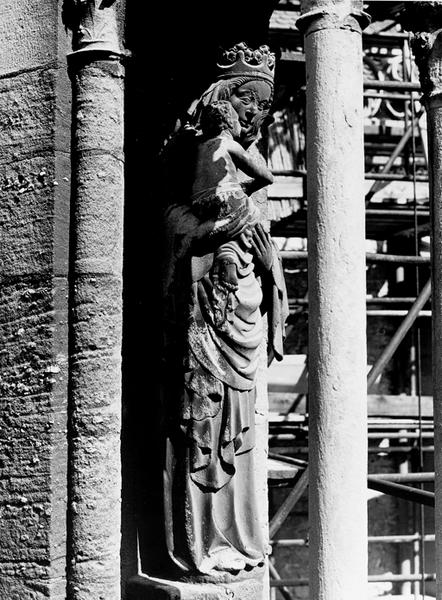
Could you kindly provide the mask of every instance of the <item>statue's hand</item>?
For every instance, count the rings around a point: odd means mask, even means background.
[[[201,255],[217,251],[220,245],[230,240],[235,238],[244,226],[244,216],[239,214],[228,220],[225,226],[219,228],[217,220],[211,220],[201,221],[195,230],[192,242],[192,252],[196,255]]]
[[[270,271],[273,263],[273,254],[270,236],[263,228],[262,224],[258,223],[255,227],[251,241],[253,252],[257,264],[263,271]]]

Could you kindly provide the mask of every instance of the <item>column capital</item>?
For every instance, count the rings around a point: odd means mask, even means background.
[[[117,0],[63,0],[62,18],[65,27],[72,32],[72,52],[68,56],[75,56],[90,52],[98,53],[108,58],[114,58],[123,57],[125,53],[120,44],[116,11]]]
[[[296,24],[298,28],[306,35],[324,29],[341,29],[353,31],[360,33],[369,23],[371,19],[369,15],[363,11],[363,4],[362,0],[335,0],[331,2],[328,0],[301,0],[301,15]]]
[[[423,99],[428,108],[442,105],[442,2],[430,1],[404,3],[406,7],[403,11],[400,19],[404,28],[412,33],[411,44],[418,68],[423,95]]]

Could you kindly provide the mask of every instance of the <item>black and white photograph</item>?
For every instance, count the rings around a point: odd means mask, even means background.
[[[289,0],[0,0],[0,600],[442,600],[442,1]]]

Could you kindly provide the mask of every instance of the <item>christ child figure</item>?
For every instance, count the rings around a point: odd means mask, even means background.
[[[202,220],[211,220],[215,231],[228,231],[231,241],[221,245],[215,256],[214,261],[220,282],[228,291],[234,292],[238,287],[237,265],[235,243],[249,251],[254,227],[259,221],[259,211],[250,198],[250,194],[273,182],[273,176],[265,165],[256,163],[246,152],[238,141],[241,131],[241,126],[236,112],[229,101],[220,100],[207,105],[202,111],[200,124],[202,132],[201,141],[198,146],[194,181],[192,189],[191,203],[193,212]],[[242,182],[239,170],[251,178]]]

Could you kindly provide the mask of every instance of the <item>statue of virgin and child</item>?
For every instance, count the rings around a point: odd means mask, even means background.
[[[255,411],[257,371],[265,344],[281,359],[287,304],[284,280],[277,250],[261,222],[262,218],[252,194],[272,182],[272,177],[261,156],[251,153],[269,109],[273,93],[274,56],[265,45],[254,51],[242,42],[223,53],[218,65],[219,76],[195,104],[188,123],[170,141],[164,153],[168,179],[172,185],[171,202],[165,212],[166,234],[164,281],[164,303],[165,411],[167,419],[167,458],[164,473],[164,495],[168,552],[181,576],[215,576],[225,573],[247,572],[264,563],[268,548],[259,522],[254,477]]]

